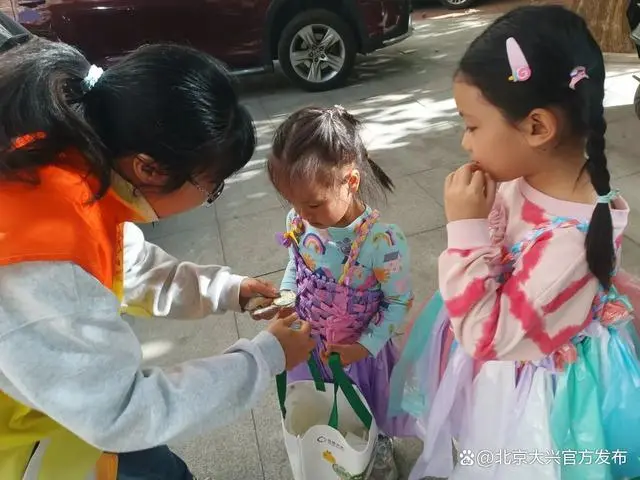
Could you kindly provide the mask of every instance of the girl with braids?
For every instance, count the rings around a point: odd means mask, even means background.
[[[619,269],[622,239],[629,215],[628,205],[611,186],[605,151],[604,87],[605,71],[602,53],[582,18],[560,6],[518,8],[498,19],[468,47],[455,75],[453,91],[457,105],[466,127],[461,146],[470,154],[470,162],[446,178],[444,200],[447,219],[448,246],[439,259],[439,291],[417,317],[393,377],[392,413],[405,410],[417,416],[425,448],[410,478],[433,476],[460,479],[521,479],[596,480],[640,477],[640,371],[632,306],[627,296],[629,276],[622,276]],[[454,467],[450,444],[456,441],[458,465]]]
[[[406,238],[398,226],[380,221],[378,212],[367,203],[383,192],[392,190],[393,182],[370,157],[358,132],[359,122],[341,106],[329,108],[305,108],[293,114],[277,129],[268,163],[268,171],[275,188],[293,207],[286,218],[286,232],[280,240],[289,249],[290,257],[280,290],[298,292],[297,313],[311,324],[317,343],[314,355],[326,380],[331,380],[331,371],[325,363],[330,353],[338,353],[347,372],[365,396],[380,428],[388,435],[405,435],[412,432],[405,418],[387,422],[390,372],[397,358],[392,338],[403,322],[413,297],[410,276],[409,252]],[[288,379],[293,381],[311,378],[308,366],[304,364],[289,372]]]

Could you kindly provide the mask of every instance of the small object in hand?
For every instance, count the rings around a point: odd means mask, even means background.
[[[247,302],[245,309],[254,319],[263,320],[267,320],[273,318],[281,309],[288,308],[295,306],[296,294],[291,291],[283,291],[280,296],[274,299],[260,296],[252,298]]]
[[[267,320],[273,318],[281,308],[273,304],[274,299],[261,296],[250,298],[245,307],[245,311],[249,312],[252,318],[256,320]]]
[[[268,320],[274,317],[279,311],[281,307],[277,307],[279,306],[272,304],[263,308],[259,308],[251,312],[251,316],[259,320]]]
[[[264,308],[269,306],[273,303],[273,299],[261,296],[257,296],[252,298],[247,301],[245,308],[246,311],[252,312],[261,308]]]
[[[282,291],[280,297],[273,300],[273,304],[279,307],[291,307],[295,305],[296,299],[296,294],[292,291],[286,290]]]

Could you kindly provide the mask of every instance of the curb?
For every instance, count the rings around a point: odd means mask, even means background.
[[[637,53],[612,53],[604,52],[603,55],[605,63],[609,62],[613,63],[632,64],[638,64],[640,70],[640,59]]]

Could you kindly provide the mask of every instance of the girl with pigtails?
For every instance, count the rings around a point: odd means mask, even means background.
[[[391,415],[406,411],[417,417],[424,448],[410,479],[432,476],[454,479],[521,479],[596,480],[640,477],[640,363],[632,303],[638,306],[637,281],[620,270],[622,240],[629,216],[629,206],[611,184],[605,149],[604,87],[605,69],[602,53],[582,18],[560,6],[521,7],[499,18],[469,46],[454,77],[454,97],[466,127],[462,143],[471,160],[446,178],[444,200],[447,219],[448,246],[439,258],[439,290],[416,317],[392,379]],[[452,440],[457,447],[456,466],[450,448]]]
[[[277,128],[267,166],[270,179],[279,193],[292,207],[287,216],[285,232],[278,235],[279,242],[289,250],[289,261],[280,287],[282,293],[296,298],[295,308],[299,317],[310,324],[315,346],[310,361],[324,381],[334,381],[331,356],[362,393],[381,432],[377,440],[372,478],[398,478],[393,452],[393,437],[413,436],[415,420],[406,414],[387,419],[390,377],[399,353],[394,341],[413,300],[410,272],[410,255],[406,236],[397,225],[384,222],[372,202],[385,199],[385,193],[393,190],[393,182],[378,164],[371,159],[359,133],[360,122],[340,105],[328,108],[307,107],[293,113]],[[308,363],[289,370],[286,377],[289,382],[309,380],[314,376]]]

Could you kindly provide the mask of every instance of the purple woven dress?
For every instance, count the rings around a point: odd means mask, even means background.
[[[367,237],[371,227],[377,220],[377,211],[373,213],[359,226],[341,277],[337,281],[309,268],[300,254],[296,241],[285,242],[293,250],[295,259],[297,292],[296,309],[299,317],[310,323],[317,345],[312,354],[316,358],[325,381],[331,381],[332,377],[330,370],[321,360],[321,353],[328,344],[355,344],[370,323],[378,318],[384,294],[379,290],[358,289],[349,286],[352,270],[359,253],[360,247]],[[366,399],[380,430],[389,436],[413,436],[415,421],[409,414],[389,419],[387,413],[391,372],[400,354],[390,339],[376,357],[369,357],[345,367],[345,371],[360,390]],[[288,381],[292,382],[312,379],[307,364],[304,363],[288,372]],[[303,221],[297,216],[293,223],[301,226]]]

